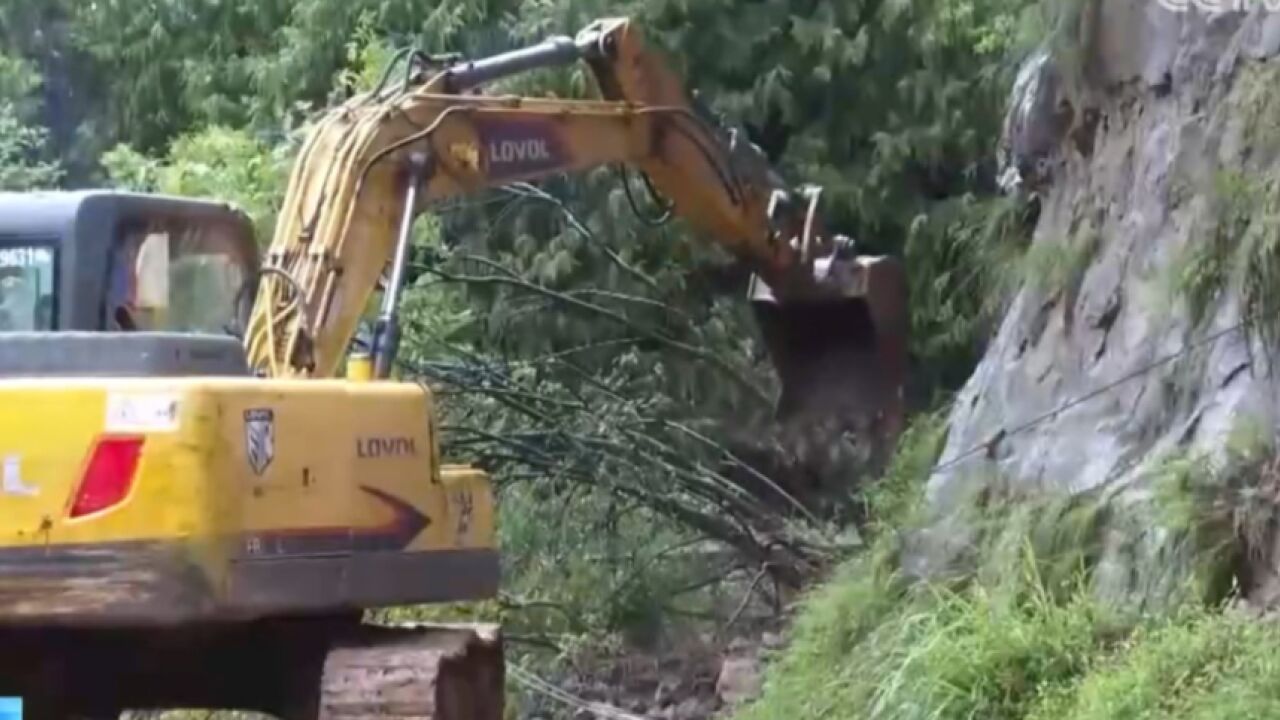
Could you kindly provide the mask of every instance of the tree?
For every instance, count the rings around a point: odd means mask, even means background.
[[[12,191],[54,187],[61,178],[61,170],[56,163],[48,159],[46,129],[32,123],[32,118],[38,115],[39,105],[36,93],[41,84],[41,77],[26,61],[0,54],[0,189]]]

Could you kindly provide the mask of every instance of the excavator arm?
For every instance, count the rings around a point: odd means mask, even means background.
[[[720,127],[696,107],[681,81],[627,19],[597,21],[573,38],[557,38],[532,47],[477,61],[436,66],[420,52],[409,57],[404,81],[394,88],[379,87],[328,112],[308,137],[296,162],[245,334],[250,364],[268,376],[332,376],[339,370],[365,308],[389,265],[391,270],[373,347],[378,376],[387,376],[398,340],[397,306],[413,218],[432,202],[517,182],[615,164],[636,168],[700,234],[728,250],[754,271],[753,298],[776,308],[761,315],[774,360],[783,376],[785,407],[787,386],[810,386],[800,392],[824,394],[844,374],[866,377],[876,405],[897,419],[901,397],[881,397],[887,388],[900,389],[905,349],[905,287],[900,266],[890,259],[852,256],[849,239],[829,234],[819,210],[820,189],[788,187],[744,134]],[[583,61],[592,68],[602,95],[601,100],[567,100],[481,94],[480,89],[489,82],[531,70]],[[853,302],[855,316],[847,328],[828,309]],[[857,355],[813,351],[813,345],[842,346]],[[845,359],[813,364],[816,356]]]

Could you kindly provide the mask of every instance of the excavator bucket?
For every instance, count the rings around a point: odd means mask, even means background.
[[[835,285],[839,290],[828,295],[782,301],[759,279],[752,284],[751,299],[767,348],[782,384],[776,419],[784,425],[834,424],[843,432],[855,432],[860,442],[867,443],[873,459],[888,460],[904,422],[904,386],[906,378],[908,323],[905,272],[901,264],[892,258],[858,257],[843,267]]]

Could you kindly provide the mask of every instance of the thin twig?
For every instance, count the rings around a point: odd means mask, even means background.
[[[741,616],[749,605],[752,597],[754,595],[759,584],[766,575],[771,567],[769,563],[764,563],[754,577],[747,590],[742,600],[734,612],[730,617],[722,629],[722,635],[728,632]]]

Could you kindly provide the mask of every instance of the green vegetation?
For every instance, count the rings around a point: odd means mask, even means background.
[[[21,190],[29,188],[47,188],[55,186],[61,178],[61,169],[57,163],[49,158],[45,148],[48,131],[33,122],[39,111],[38,94],[41,84],[41,77],[30,61],[0,53],[0,190]]]
[[[274,227],[276,207],[286,181],[292,146],[287,144],[270,147],[246,131],[214,126],[185,136],[174,142],[163,159],[155,159],[139,153],[126,145],[119,146],[101,156],[102,165],[115,184],[122,188],[143,192],[156,192],[181,196],[216,198],[233,203],[249,214],[264,241],[269,241]]]
[[[960,571],[945,580],[915,581],[898,571],[910,546],[899,533],[884,532],[871,550],[849,561],[808,598],[795,625],[793,644],[770,668],[764,697],[738,716],[747,720],[778,718],[987,718],[1050,719],[1268,717],[1280,704],[1273,647],[1280,634],[1275,624],[1260,624],[1227,610],[1252,559],[1267,551],[1275,508],[1264,496],[1274,487],[1276,455],[1268,433],[1256,422],[1242,419],[1220,457],[1173,453],[1150,470],[1150,500],[1124,500],[1100,490],[1065,498],[1015,496],[999,490],[1008,484],[987,481],[961,513],[962,522],[931,524],[963,535],[968,548],[951,562]],[[931,463],[921,456],[937,446],[929,421],[923,421],[909,434],[897,467],[920,469],[895,478],[895,484],[923,483]],[[1148,530],[1155,547],[1121,547],[1117,558],[1103,543],[1116,530],[1140,541]],[[1109,592],[1104,566],[1117,563],[1128,594]]]
[[[924,718],[1025,718],[1045,691],[1084,675],[1093,654],[1118,640],[1115,620],[1080,592],[1063,599],[1047,591],[1032,561],[1023,562],[997,589],[976,585],[954,589],[908,585],[888,570],[857,559],[842,569],[831,582],[812,597],[794,629],[793,645],[771,670],[763,699],[740,716],[752,720],[771,718]]]
[[[1233,431],[1220,457],[1175,455],[1162,462],[1154,472],[1155,503],[1163,526],[1187,538],[1205,561],[1205,570],[1221,574],[1224,568],[1229,572],[1239,568],[1240,564],[1267,553],[1275,514],[1271,495],[1277,479],[1276,453],[1272,437],[1261,423],[1247,418],[1241,420]],[[1219,583],[1231,580],[1219,578]]]
[[[1227,289],[1238,289],[1242,302],[1241,313],[1249,328],[1267,340],[1275,339],[1278,327],[1275,320],[1280,309],[1280,219],[1280,184],[1259,171],[1223,170],[1217,174],[1209,197],[1210,207],[1206,217],[1209,228],[1204,239],[1196,238],[1188,242],[1174,258],[1165,272],[1163,299],[1183,301],[1195,322],[1200,323],[1210,319]]]
[[[986,198],[970,194],[937,205],[928,215],[919,215],[909,228],[903,253],[909,268],[912,286],[911,309],[913,351],[922,361],[917,371],[919,384],[935,389],[955,388],[965,381],[978,358],[983,339],[999,319],[1008,300],[1023,278],[1017,271],[1028,246],[1035,215],[1025,200],[1012,197]]]
[[[1027,287],[1046,296],[1056,296],[1078,286],[1084,273],[1100,248],[1102,240],[1099,232],[1091,226],[1087,226],[1068,239],[1046,238],[1032,244],[1022,259],[1023,276]]]
[[[1158,301],[1169,307],[1181,300],[1196,324],[1212,318],[1225,292],[1234,289],[1242,301],[1241,314],[1249,330],[1269,343],[1277,339],[1280,328],[1275,319],[1280,315],[1280,183],[1273,178],[1280,159],[1280,135],[1269,121],[1280,108],[1280,103],[1268,89],[1279,76],[1276,68],[1266,64],[1244,65],[1229,95],[1218,110],[1219,116],[1231,120],[1233,137],[1251,150],[1246,156],[1222,159],[1208,186],[1202,189],[1206,204],[1197,218],[1192,235],[1158,278]]]
[[[1215,608],[1186,606],[1167,614],[1146,617],[1120,616],[1082,590],[1063,598],[1046,591],[1042,579],[1030,568],[1016,579],[1019,592],[976,585],[961,591],[931,590],[904,591],[854,562],[812,597],[796,626],[793,646],[771,671],[764,699],[738,716],[750,720],[778,718],[1005,718],[1091,720],[1134,718],[1269,718],[1280,706],[1274,651],[1280,629]]]
[[[867,489],[866,498],[871,529],[878,533],[889,533],[898,528],[911,526],[916,519],[915,515],[923,504],[923,483],[935,462],[946,436],[947,416],[943,409],[917,415],[902,435],[893,459],[883,476]]]
[[[1092,661],[1087,674],[1070,684],[1044,694],[1029,718],[1064,720],[1118,720],[1130,718],[1219,719],[1273,717],[1280,708],[1280,687],[1276,681],[1275,643],[1280,639],[1280,628],[1227,613],[1192,609],[1168,619],[1141,625]]]
[[[1252,225],[1256,193],[1254,186],[1244,174],[1238,171],[1221,171],[1215,177],[1213,192],[1208,196],[1212,207],[1208,215],[1212,224],[1208,237],[1188,242],[1170,264],[1167,273],[1165,300],[1183,299],[1195,323],[1203,322],[1217,303],[1232,277],[1234,262],[1248,259],[1241,255],[1244,238]]]

